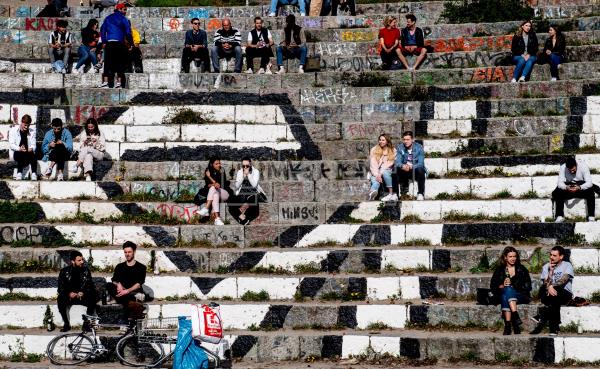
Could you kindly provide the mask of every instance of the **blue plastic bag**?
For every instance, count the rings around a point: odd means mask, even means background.
[[[179,326],[177,342],[173,357],[173,369],[208,369],[209,365],[209,361],[208,357],[197,341],[194,340],[192,336],[192,331],[191,320],[186,319],[186,317],[180,316],[179,319]]]

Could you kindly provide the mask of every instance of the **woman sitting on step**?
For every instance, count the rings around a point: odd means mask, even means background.
[[[533,29],[532,21],[526,21],[522,23],[513,37],[511,47],[513,62],[516,65],[511,82],[525,82],[530,74],[537,59],[538,48],[539,46],[537,37]]]
[[[244,157],[241,164],[241,168],[237,171],[234,185],[235,191],[235,195],[230,202],[229,207],[230,214],[237,220],[239,224],[247,225],[259,216],[259,203],[267,200],[266,195],[259,183],[260,178],[260,174],[259,170],[253,167],[250,157]]]
[[[494,272],[490,284],[490,288],[496,297],[500,298],[502,313],[502,318],[504,322],[504,335],[511,335],[511,329],[514,334],[520,334],[521,330],[520,326],[522,323],[517,310],[517,304],[527,304],[531,301],[530,292],[532,288],[531,279],[528,270],[521,264],[519,253],[514,247],[508,246],[503,251],[497,263],[498,266]]]
[[[94,160],[99,161],[104,158],[106,144],[104,136],[99,130],[97,120],[93,118],[89,118],[86,122],[85,129],[75,140],[79,143],[79,154],[75,169],[77,176],[80,176],[82,167],[85,175],[86,181],[91,181],[93,173],[93,164]]]
[[[549,36],[546,40],[543,50],[540,56],[539,64],[550,63],[551,81],[558,81],[558,67],[563,62],[564,58],[566,43],[564,36],[557,25],[551,25],[549,28]]]
[[[230,183],[226,178],[226,174],[222,169],[220,158],[212,157],[209,160],[208,168],[206,169],[204,178],[206,186],[199,191],[194,200],[197,205],[201,206],[201,199],[205,200],[205,207],[201,209],[199,213],[201,217],[205,217],[211,215],[211,220],[213,220],[215,225],[224,225],[224,224],[220,217],[220,203],[228,200],[231,194]]]
[[[397,197],[393,191],[392,171],[396,156],[396,150],[394,147],[390,137],[388,134],[381,134],[378,139],[378,144],[371,149],[369,157],[370,168],[368,177],[371,183],[370,190],[368,196],[368,200],[374,200],[378,195],[381,184],[385,184],[389,194],[385,196],[380,200],[385,201],[396,201]]]

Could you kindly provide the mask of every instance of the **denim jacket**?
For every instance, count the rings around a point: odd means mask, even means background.
[[[43,157],[42,161],[48,161],[50,152],[53,148],[50,148],[49,144],[54,141],[55,136],[54,132],[51,128],[45,134],[42,146]],[[73,139],[71,134],[67,128],[63,127],[61,135],[61,140],[64,144],[65,147],[69,153],[73,153]]]
[[[422,145],[416,142],[413,142],[412,147],[412,154],[413,158],[412,165],[413,163],[413,168],[417,168],[421,167],[425,169],[424,160],[424,150]],[[407,163],[408,155],[408,151],[406,147],[402,143],[397,145],[396,149],[397,153],[395,162],[395,166],[399,167]]]

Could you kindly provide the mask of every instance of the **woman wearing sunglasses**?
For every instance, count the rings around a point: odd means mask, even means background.
[[[234,186],[235,194],[235,198],[229,202],[229,209],[230,213],[240,224],[244,225],[248,224],[259,216],[259,203],[267,200],[265,193],[259,184],[260,174],[258,170],[252,166],[251,158],[243,157],[241,167],[237,172]]]

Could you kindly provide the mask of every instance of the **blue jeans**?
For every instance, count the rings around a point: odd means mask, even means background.
[[[510,311],[510,302],[515,301],[519,304],[523,304],[529,302],[522,294],[517,291],[511,286],[507,286],[502,289],[501,294],[502,292],[501,299],[501,307],[502,311]]]
[[[80,68],[82,65],[86,65],[91,62],[91,64],[95,66],[98,63],[96,54],[90,50],[89,46],[84,45],[80,45],[78,49],[78,62],[75,68],[76,69]]]
[[[271,0],[270,14],[271,13],[276,13],[277,9],[277,5],[298,5],[300,9],[300,13],[306,14],[306,5],[304,0]]]
[[[220,67],[219,62],[221,58],[228,58],[235,57],[235,73],[240,73],[242,68],[242,50],[240,46],[236,46],[231,49],[226,50],[221,47],[214,45],[211,50],[211,56],[213,67],[215,73],[220,73]]]
[[[392,174],[390,169],[386,169],[386,170],[381,171],[381,173],[383,181],[388,189],[393,187],[392,186]],[[375,176],[371,176],[371,191],[378,191],[380,187],[381,183],[378,182]]]
[[[284,55],[286,59],[294,58],[298,58],[300,61],[300,65],[305,65],[307,57],[308,50],[306,46],[302,44],[302,46],[294,48],[287,48],[283,46],[278,46],[276,50],[277,60],[277,65],[282,67]]]
[[[558,67],[563,61],[563,57],[560,55],[552,53],[549,57],[550,61],[550,67],[551,77],[559,79],[558,78]]]
[[[519,56],[513,56],[513,64],[516,64],[513,75],[513,79],[518,79],[522,76],[526,78],[530,74],[535,63],[537,58],[534,56],[530,55],[527,62],[522,55]]]

